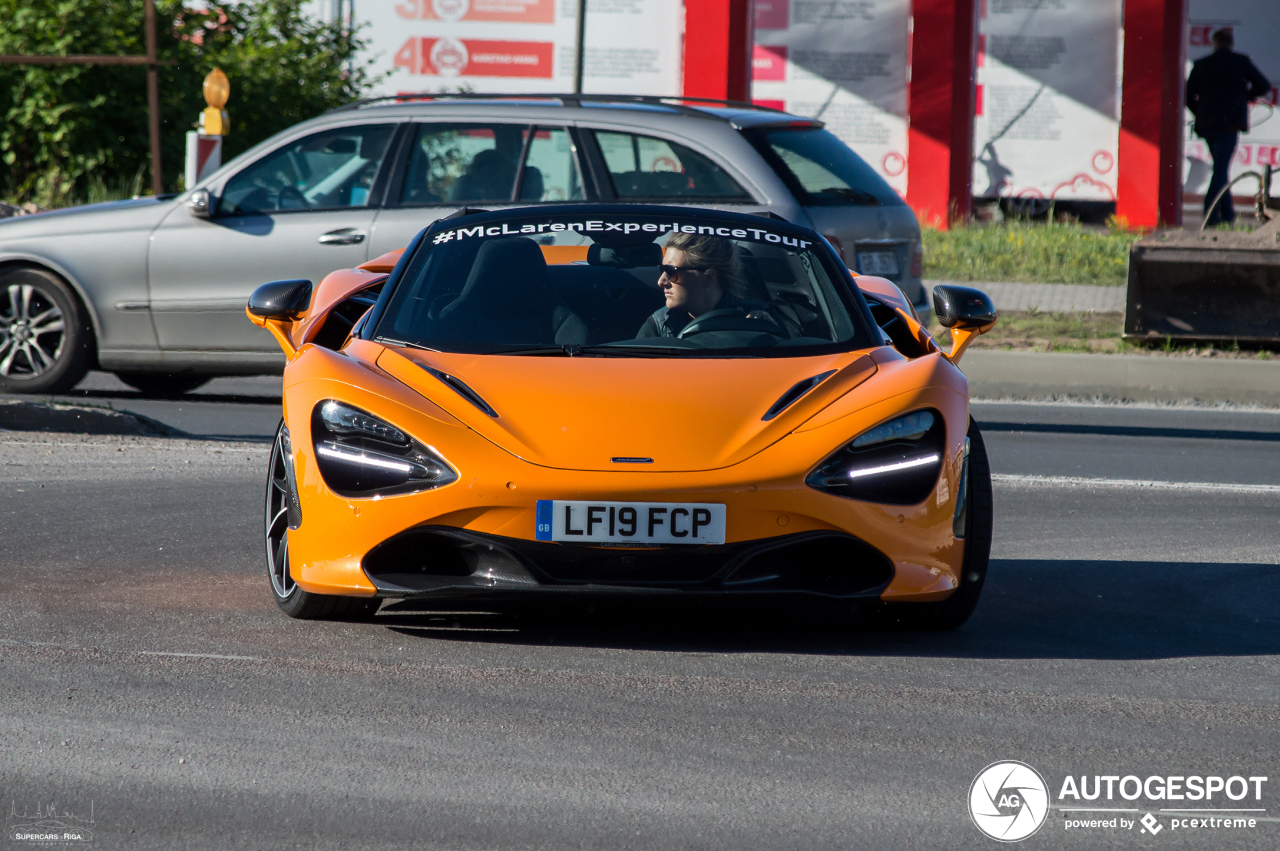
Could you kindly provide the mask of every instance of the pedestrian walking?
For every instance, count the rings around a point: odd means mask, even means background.
[[[1204,204],[1208,224],[1234,223],[1235,215],[1230,192],[1226,194],[1214,210],[1209,210],[1212,201],[1228,182],[1230,165],[1238,143],[1239,133],[1249,131],[1249,102],[1271,92],[1271,84],[1246,55],[1233,51],[1234,39],[1231,30],[1219,29],[1212,34],[1213,53],[1196,61],[1187,82],[1186,103],[1195,118],[1194,132],[1206,141],[1213,161],[1213,169]]]

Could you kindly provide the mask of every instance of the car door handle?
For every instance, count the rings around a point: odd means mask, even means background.
[[[350,245],[360,243],[364,241],[366,234],[353,228],[342,228],[321,235],[318,239],[318,243],[326,245]]]

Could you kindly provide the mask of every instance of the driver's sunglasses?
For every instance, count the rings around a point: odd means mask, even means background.
[[[700,267],[684,266],[664,265],[658,265],[661,274],[665,274],[670,281],[679,282],[684,272],[700,272],[704,270]]]

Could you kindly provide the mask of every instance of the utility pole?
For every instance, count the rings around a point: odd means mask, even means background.
[[[585,61],[585,41],[587,0],[579,0],[577,9],[576,24],[575,67],[574,94],[583,94],[584,69]]]
[[[153,196],[160,196],[163,192],[161,157],[160,117],[158,89],[157,38],[154,0],[145,0],[145,16],[147,63],[147,83],[152,184]]]

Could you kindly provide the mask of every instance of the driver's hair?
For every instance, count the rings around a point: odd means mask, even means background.
[[[685,252],[688,266],[715,271],[722,288],[731,295],[740,298],[746,296],[746,284],[742,274],[738,251],[734,243],[729,239],[712,236],[675,232],[667,238],[663,246],[664,250],[672,248]]]

